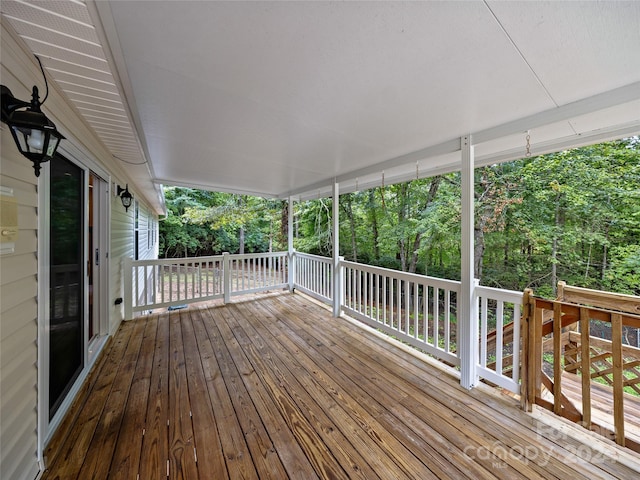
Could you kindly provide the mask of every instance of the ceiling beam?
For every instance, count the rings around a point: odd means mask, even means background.
[[[532,129],[586,115],[594,112],[640,99],[640,81],[631,84],[532,115],[473,133],[472,136],[476,145],[485,142],[528,131]],[[406,154],[338,176],[334,181],[341,182],[351,181],[370,174],[405,165],[414,165],[416,161],[460,151],[460,139],[456,138],[451,140]],[[561,150],[605,140],[597,140],[602,135],[608,139],[616,137],[598,130],[592,134],[586,133],[551,141],[544,149],[545,153]],[[285,199],[289,196],[304,197],[309,193],[327,188],[333,180],[326,180],[284,193],[280,197]],[[518,156],[513,150],[479,157],[478,164],[498,163],[522,157],[522,150]],[[617,136],[631,135],[626,127],[620,131],[628,132]],[[632,133],[634,128],[636,133],[638,123],[634,123],[635,127],[630,127]],[[556,145],[552,151],[551,145]]]
[[[532,155],[536,156],[594,144],[637,135],[640,131],[640,121],[626,124],[613,128],[603,129],[584,134],[575,135],[536,144]],[[516,160],[523,157],[524,152],[522,146],[514,149],[507,150],[486,155],[477,156],[475,166],[479,167]],[[433,168],[421,169],[419,178],[429,178],[454,172],[460,169],[459,161],[455,161]],[[357,185],[354,181],[341,185],[341,194],[362,191],[381,186],[381,178],[370,181],[360,181]],[[314,199],[320,196],[331,196],[331,185],[327,184],[294,197],[302,201]],[[411,172],[387,177],[385,183],[389,185],[416,180],[416,174],[412,168]]]
[[[482,130],[473,134],[474,143],[478,144],[518,133],[522,133],[532,129],[567,120],[640,99],[640,81],[631,84],[557,107],[491,128]]]
[[[632,136],[640,134],[640,120],[638,121],[610,128],[597,130],[582,134],[578,134],[535,144],[535,148],[532,149],[532,155],[536,156],[594,144]],[[476,157],[476,166],[483,166],[510,161],[523,157],[523,147],[490,154]]]

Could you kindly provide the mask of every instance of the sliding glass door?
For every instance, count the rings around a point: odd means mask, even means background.
[[[50,189],[49,206],[50,229],[49,252],[50,264],[49,295],[49,419],[53,417],[84,366],[85,327],[85,307],[84,309],[86,267],[84,258],[85,232],[85,171],[61,156],[50,163]]]

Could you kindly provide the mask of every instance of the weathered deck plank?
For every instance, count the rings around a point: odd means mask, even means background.
[[[221,335],[207,312],[196,330],[200,352],[203,360],[203,366],[207,380],[207,386],[209,393],[209,397],[217,423],[221,442],[222,452],[226,462],[229,479],[245,479],[258,478],[246,441],[223,377],[223,367],[219,364],[216,353],[218,345],[224,346],[220,339]]]
[[[109,466],[103,459],[112,457],[116,447],[116,441],[122,426],[122,413],[125,409],[139,357],[145,325],[141,323],[135,325],[114,379],[106,400],[104,409],[98,422],[79,474],[80,478],[106,479],[109,472]]]
[[[182,330],[182,325],[190,319],[189,314],[182,315],[179,311],[170,314],[169,406],[169,478],[188,479],[197,478],[196,455],[192,422],[191,401],[188,390],[184,344]],[[194,397],[194,403],[198,401],[197,397]]]
[[[150,387],[143,438],[141,449],[139,470],[140,478],[166,478],[168,453],[169,448],[167,427],[169,407],[168,403],[169,369],[169,314],[163,313],[156,318],[157,330]]]
[[[247,390],[247,384],[252,383],[252,379],[256,374],[255,370],[243,357],[242,349],[226,321],[224,314],[228,309],[217,309],[212,312],[221,335],[218,339],[216,351],[219,363],[222,367],[222,373],[226,380],[227,387],[251,454],[255,466],[261,477],[275,479],[286,478],[285,470],[272,443],[271,439],[253,403],[253,397],[256,392]]]
[[[71,412],[72,426],[44,478],[88,478],[85,473],[99,473],[101,478],[168,478],[208,479],[273,478],[277,479],[498,478],[635,478],[640,471],[640,456],[628,451],[618,455],[617,445],[608,446],[611,454],[604,455],[569,435],[560,435],[540,425],[540,418],[520,411],[515,401],[482,387],[466,392],[451,373],[424,361],[378,335],[342,319],[333,319],[328,311],[300,295],[281,295],[206,309],[195,309],[146,317],[123,325],[89,384],[89,393],[79,412]],[[590,458],[579,458],[576,453],[591,452]]]
[[[125,351],[130,340],[131,332],[139,326],[131,324],[123,326],[121,335],[112,341],[109,349],[105,356],[106,360],[100,363],[99,368],[93,371],[94,376],[90,380],[90,389],[84,401],[76,403],[69,415],[74,418],[73,425],[61,432],[63,438],[54,438],[51,443],[62,445],[54,450],[47,449],[48,453],[56,452],[55,456],[49,457],[54,463],[59,478],[75,478],[82,467],[87,453],[91,445],[97,425],[102,415],[104,407]]]
[[[547,471],[532,462],[523,462],[506,455],[500,469],[495,469],[495,460],[487,455],[478,455],[477,461],[479,465],[475,465],[464,452],[471,446],[477,451],[486,452],[496,450],[496,445],[503,445],[516,451],[524,450],[530,445],[528,438],[517,438],[508,426],[495,423],[495,417],[486,417],[481,413],[468,414],[472,402],[468,399],[460,400],[459,385],[454,385],[450,391],[441,391],[448,384],[442,377],[433,385],[427,380],[434,377],[425,371],[423,378],[419,373],[422,369],[420,364],[403,365],[403,361],[394,354],[384,356],[384,345],[379,343],[372,345],[370,340],[364,336],[352,346],[344,341],[346,331],[338,324],[325,326],[322,337],[328,337],[328,332],[335,327],[335,335],[328,338],[349,350],[350,355],[336,355],[336,362],[343,358],[348,360],[359,358],[363,365],[354,365],[354,372],[377,372],[367,390],[375,392],[379,399],[386,391],[389,396],[382,403],[396,416],[409,424],[423,423],[417,434],[430,435],[431,441],[439,440],[450,461],[453,457],[466,474],[474,478],[538,478]],[[297,324],[307,324],[306,335],[316,335],[313,324],[321,319],[308,314],[304,318],[299,316]],[[404,380],[395,382],[390,390],[386,379],[390,377],[382,372],[385,368],[393,378]],[[360,375],[360,383],[364,385],[367,381],[366,375]],[[430,425],[437,425],[436,435],[432,434]],[[296,312],[287,312],[287,317],[293,317]],[[564,469],[564,465],[559,462],[556,468]],[[431,401],[425,402],[425,395]],[[478,469],[481,464],[485,469]]]
[[[218,432],[219,428],[209,396],[206,377],[203,363],[204,359],[203,353],[198,346],[198,336],[206,337],[206,332],[202,324],[201,311],[193,311],[191,316],[186,318],[182,325],[183,337],[185,351],[191,353],[186,356],[186,364],[189,394],[190,398],[201,399],[191,403],[195,446],[200,453],[197,457],[198,472],[206,473],[212,478],[227,478],[228,474],[224,457],[222,453],[220,436]]]
[[[139,470],[140,453],[142,445],[150,388],[158,321],[147,321],[145,327],[138,364],[134,368],[134,376],[126,407],[123,413],[122,426],[118,436],[121,440],[117,442],[111,466],[110,478],[123,480],[135,478]]]
[[[281,358],[284,363],[300,366],[295,373],[297,377],[311,380],[303,383],[305,388],[314,393],[315,398],[321,399],[325,410],[329,404],[329,412],[335,415],[339,410],[341,417],[333,420],[340,428],[344,428],[345,434],[359,450],[365,449],[372,454],[377,464],[372,464],[377,474],[384,478],[388,478],[397,472],[401,472],[409,478],[439,478],[446,472],[434,462],[428,466],[399,440],[381,421],[386,410],[376,407],[377,402],[372,395],[376,396],[379,392],[373,391],[369,394],[360,387],[359,381],[363,371],[375,371],[372,365],[365,366],[358,372],[341,363],[338,358],[326,357],[319,351],[327,348],[327,339],[313,338],[302,339],[306,332],[296,332],[282,317],[277,322],[280,335],[277,336],[281,350],[276,344],[271,348],[275,351],[289,352]],[[265,324],[255,333],[262,338],[269,338],[270,331]],[[351,432],[359,432],[363,430],[369,438],[359,435],[355,439]],[[238,318],[244,317],[248,312],[243,312]],[[461,475],[458,470],[455,475]]]

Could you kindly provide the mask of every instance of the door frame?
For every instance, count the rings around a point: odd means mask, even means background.
[[[99,257],[100,267],[98,273],[98,289],[93,288],[94,301],[99,300],[94,312],[98,316],[97,335],[92,339],[88,337],[88,314],[85,338],[88,348],[85,360],[85,364],[93,364],[109,333],[109,318],[110,312],[109,297],[109,268],[111,201],[110,195],[111,181],[108,175],[101,175],[92,168],[85,171],[99,181],[93,187],[94,214],[94,223],[98,228],[98,234],[94,239],[98,241],[93,245],[99,249]],[[94,252],[87,252],[87,259],[95,264]],[[88,181],[85,185],[87,196],[89,193]],[[87,209],[87,236],[88,234],[88,207]],[[85,242],[87,250],[89,242]],[[87,305],[87,313],[91,306]]]
[[[38,334],[38,460],[42,472],[45,467],[45,449],[69,409],[108,338],[110,320],[109,300],[110,296],[109,263],[111,215],[111,203],[110,199],[111,177],[92,157],[67,142],[63,142],[59,148],[59,153],[84,171],[84,198],[88,200],[89,188],[89,176],[91,172],[101,179],[101,189],[99,203],[99,218],[94,218],[94,223],[99,223],[99,233],[98,238],[101,264],[99,290],[96,297],[100,303],[99,308],[98,336],[90,344],[88,337],[89,306],[88,275],[83,275],[85,283],[83,306],[84,335],[83,342],[84,367],[53,417],[49,420],[49,333],[50,299],[49,295],[50,255],[49,249],[50,233],[50,223],[49,200],[51,192],[50,183],[50,162],[43,163],[37,187],[38,191],[38,314],[37,322]],[[84,204],[83,221],[83,266],[92,257],[88,251],[89,219],[88,201]]]

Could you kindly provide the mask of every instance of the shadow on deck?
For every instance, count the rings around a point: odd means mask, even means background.
[[[516,401],[483,384],[469,392],[460,387],[455,372],[347,319],[334,319],[329,311],[301,294],[285,294],[219,306],[195,308],[147,316],[123,324],[93,371],[85,387],[47,451],[50,464],[44,478],[209,479],[242,478],[360,478],[364,479],[495,478],[557,478],[561,479],[636,478],[640,471],[640,456],[536,408],[532,415],[521,411]]]

